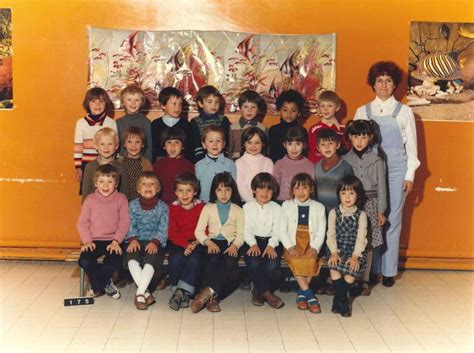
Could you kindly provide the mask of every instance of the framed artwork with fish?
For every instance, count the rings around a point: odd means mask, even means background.
[[[120,109],[120,92],[127,84],[136,84],[144,90],[153,111],[159,109],[157,97],[162,88],[172,86],[180,89],[191,112],[197,111],[197,106],[194,98],[199,88],[205,85],[213,85],[221,92],[225,100],[225,111],[232,113],[238,109],[238,95],[249,88],[255,90],[266,100],[268,113],[275,113],[275,100],[282,91],[292,88],[302,93],[308,101],[310,110],[314,113],[317,109],[317,97],[322,90],[335,89],[336,76],[335,57],[335,34],[293,35],[267,35],[222,31],[138,31],[89,28],[89,85],[102,87],[107,90],[116,108]]]
[[[415,116],[420,119],[427,120],[474,121],[474,23],[420,22],[411,22],[409,49],[408,92],[408,105],[412,106]]]
[[[13,98],[12,75],[12,22],[11,9],[0,8],[0,109],[13,109]]]

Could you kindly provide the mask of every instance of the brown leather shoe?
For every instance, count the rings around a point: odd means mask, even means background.
[[[281,308],[284,304],[284,303],[281,298],[280,298],[272,293],[272,292],[268,290],[261,294],[264,301],[266,301],[272,308],[277,309]]]
[[[297,304],[297,308],[300,310],[308,310],[308,304],[305,296],[303,295],[298,295],[297,298],[296,302]]]
[[[319,302],[316,298],[311,298],[313,299],[308,300],[307,304],[308,306],[308,310],[312,313],[316,314],[321,313],[321,308]]]
[[[215,293],[211,298],[208,304],[207,305],[207,310],[211,312],[220,312],[221,310],[218,299],[217,300]]]
[[[191,312],[196,313],[203,309],[209,302],[213,296],[209,287],[206,287],[199,292],[194,299],[191,304]]]
[[[252,303],[257,306],[263,306],[264,304],[264,300],[261,294],[259,294],[254,290],[252,290]]]
[[[167,275],[161,279],[158,284],[156,288],[156,290],[160,291],[165,289],[170,283],[170,279],[169,275]]]
[[[147,306],[150,306],[156,303],[156,301],[151,292],[147,291],[146,290],[145,297]]]
[[[362,282],[360,286],[362,288],[361,293],[362,296],[370,296],[371,292],[371,288],[368,282]]]
[[[144,295],[136,295],[135,298],[135,305],[138,310],[146,310],[148,309],[148,305],[146,303],[146,299]],[[142,300],[137,300],[140,299]]]

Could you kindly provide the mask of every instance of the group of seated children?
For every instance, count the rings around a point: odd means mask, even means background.
[[[156,302],[152,294],[156,286],[153,279],[163,268],[164,257],[168,252],[168,270],[173,293],[168,305],[175,310],[188,307],[195,313],[206,307],[211,313],[220,311],[219,302],[234,290],[234,274],[240,256],[244,257],[250,279],[253,284],[252,303],[258,306],[267,304],[276,309],[284,305],[282,299],[274,294],[274,279],[283,255],[298,285],[297,308],[315,313],[321,312],[320,304],[309,283],[316,276],[320,277],[319,294],[334,294],[332,312],[351,317],[350,291],[356,279],[364,295],[370,295],[369,279],[373,257],[382,244],[382,232],[387,204],[384,161],[379,148],[372,148],[377,141],[373,123],[363,120],[351,122],[345,127],[334,118],[341,102],[334,92],[324,91],[319,98],[322,120],[307,131],[296,122],[305,113],[305,100],[294,90],[284,91],[275,102],[281,115],[281,122],[268,130],[258,121],[265,113],[265,102],[255,91],[244,91],[239,100],[242,117],[233,124],[220,113],[221,96],[213,86],[204,86],[195,97],[201,114],[190,122],[180,117],[183,98],[179,90],[169,87],[162,90],[158,98],[165,114],[151,123],[140,111],[146,97],[138,87],[126,87],[120,96],[127,114],[116,122],[106,115],[112,103],[103,88],[93,88],[88,91],[83,104],[88,114],[76,123],[75,152],[76,177],[81,183],[83,205],[78,225],[82,246],[79,263],[89,276],[92,296],[108,295],[118,300],[121,294],[111,278],[115,271],[127,268],[136,285],[135,307],[143,311]],[[96,260],[105,254],[102,264]]]

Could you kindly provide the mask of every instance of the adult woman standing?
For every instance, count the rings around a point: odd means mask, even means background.
[[[371,102],[358,108],[355,115],[355,119],[367,119],[375,121],[379,125],[382,148],[387,160],[388,174],[389,204],[388,211],[388,225],[386,233],[386,245],[385,250],[382,254],[374,252],[373,267],[374,273],[382,273],[383,277],[382,284],[387,287],[393,286],[398,270],[399,246],[401,230],[403,207],[405,198],[413,188],[414,174],[420,163],[417,156],[417,142],[415,121],[413,112],[411,108],[397,101],[393,96],[393,92],[400,83],[402,78],[402,71],[394,62],[382,61],[373,64],[369,70],[367,82],[376,94],[376,98]]]

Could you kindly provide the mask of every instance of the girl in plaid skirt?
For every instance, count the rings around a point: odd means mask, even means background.
[[[338,186],[337,191],[340,205],[329,212],[328,219],[327,244],[330,254],[328,257],[328,264],[332,281],[336,292],[334,297],[332,309],[333,313],[339,313],[345,317],[351,317],[351,305],[349,301],[349,294],[351,287],[357,277],[365,271],[366,261],[367,229],[367,214],[362,210],[365,197],[362,183],[357,177],[350,175],[343,178]]]

